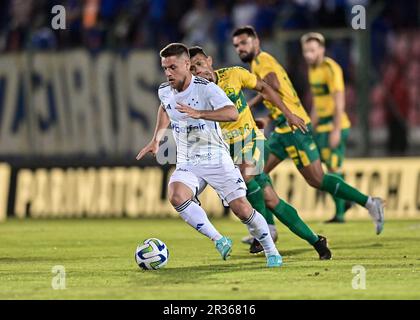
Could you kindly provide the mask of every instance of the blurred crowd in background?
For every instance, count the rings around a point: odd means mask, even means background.
[[[380,11],[368,25],[371,36],[371,56],[372,80],[369,100],[371,108],[369,119],[370,126],[388,128],[387,148],[390,154],[404,154],[408,147],[409,127],[420,127],[420,36],[419,21],[420,5],[418,0],[393,1],[357,0],[214,0],[61,0],[1,0],[0,5],[0,53],[15,52],[23,50],[59,50],[82,47],[94,52],[104,50],[160,49],[169,42],[184,42],[190,45],[202,45],[215,55],[219,65],[227,64],[231,32],[236,27],[249,24],[254,26],[263,42],[272,40],[276,30],[305,30],[329,28],[351,28],[351,7],[360,4],[369,9],[379,3]],[[347,108],[354,106],[357,94],[355,87],[353,58],[349,52],[350,44],[344,41],[327,45],[328,53],[342,65],[347,83]],[[51,8],[58,4],[66,7],[66,30],[53,30],[51,26]],[[300,57],[298,66],[293,61],[282,61],[305,101],[308,92],[302,80],[294,76],[294,68],[305,69],[304,61]],[[298,51],[288,55],[301,57]],[[290,50],[299,51],[300,47],[292,46]],[[353,121],[357,121],[357,116],[353,116]]]

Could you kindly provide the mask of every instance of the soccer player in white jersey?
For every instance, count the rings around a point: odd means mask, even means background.
[[[168,82],[163,83],[159,88],[158,93],[161,102],[158,112],[156,126],[152,141],[137,154],[137,161],[149,152],[156,155],[164,131],[170,123],[177,147],[177,158],[176,169],[170,179],[168,189],[169,200],[185,221],[198,231],[212,240],[224,260],[230,255],[232,248],[232,240],[219,233],[209,220],[205,211],[193,200],[208,184],[213,187],[223,201],[228,204],[237,217],[248,227],[249,231],[263,246],[267,260],[267,267],[279,267],[282,263],[282,259],[270,235],[267,223],[261,214],[254,209],[246,199],[246,186],[240,173],[231,159],[228,148],[221,136],[221,131],[218,122],[235,121],[238,117],[237,109],[223,91],[217,85],[202,78],[193,76],[190,71],[190,62],[188,49],[185,45],[173,42],[160,51],[161,64]]]

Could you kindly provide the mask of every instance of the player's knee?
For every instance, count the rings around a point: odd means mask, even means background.
[[[271,210],[272,210],[276,207],[279,202],[278,198],[273,198],[267,199],[266,197],[265,202],[266,207],[270,209]]]
[[[252,179],[255,177],[253,175],[249,175],[245,173],[242,173],[242,176],[245,182],[246,183],[247,183]]]
[[[256,174],[257,176],[257,169],[255,165],[246,163],[240,166],[240,171],[243,178],[246,183],[252,179]]]
[[[318,176],[313,176],[311,177],[307,177],[306,180],[307,182],[311,187],[319,189],[321,186],[322,182],[322,178],[321,178]]]
[[[253,209],[249,202],[247,201],[245,197],[241,198],[236,199],[229,204],[232,210],[237,217],[241,220],[245,220],[249,218],[252,213]]]
[[[266,187],[264,190],[264,195],[265,203],[266,207],[272,210],[277,206],[280,200],[276,194],[275,193],[274,195],[272,190],[270,190],[270,187]]]
[[[173,192],[169,192],[168,197],[171,204],[175,207],[179,206],[188,200],[188,195],[185,195],[184,193],[176,191],[171,191]]]

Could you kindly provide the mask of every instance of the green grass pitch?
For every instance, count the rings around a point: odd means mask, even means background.
[[[279,236],[277,246],[283,256],[284,265],[280,268],[267,269],[264,255],[249,255],[248,247],[239,241],[246,233],[245,227],[238,221],[230,219],[220,219],[212,221],[223,234],[231,236],[234,242],[232,256],[226,262],[221,259],[212,242],[193,229],[180,219],[41,220],[12,220],[0,225],[0,299],[239,299],[420,299],[420,220],[387,221],[382,235],[376,237],[372,221],[354,221],[341,225],[326,225],[320,222],[309,222],[313,230],[328,237],[333,256],[332,261],[319,261],[316,252],[305,242],[299,239],[278,222]],[[169,263],[165,268],[155,271],[141,271],[134,261],[134,252],[138,243],[149,237],[157,237],[166,243],[170,252]],[[65,290],[52,290],[54,274],[51,269],[57,265],[65,266]],[[366,272],[366,288],[353,289],[352,283],[360,283],[361,274],[352,273],[352,267],[362,265]]]

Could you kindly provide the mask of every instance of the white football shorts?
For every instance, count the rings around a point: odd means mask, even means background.
[[[227,161],[221,164],[190,165],[186,164],[178,164],[168,183],[180,182],[188,186],[192,190],[194,197],[197,197],[205,188],[208,184],[216,191],[223,202],[223,206],[227,206],[230,202],[238,198],[246,196],[246,185],[238,167],[234,165],[232,161]]]

